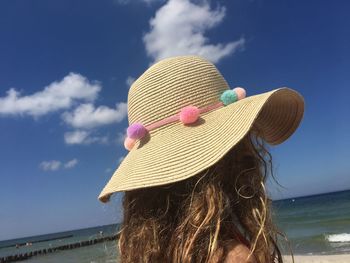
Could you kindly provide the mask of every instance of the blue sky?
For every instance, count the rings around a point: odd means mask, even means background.
[[[349,99],[350,37],[348,30],[350,19],[347,13],[350,6],[349,1],[248,1],[244,0],[226,1],[203,1],[175,0],[166,1],[148,0],[122,0],[32,1],[6,0],[0,2],[0,184],[0,240],[112,223],[120,221],[120,194],[111,203],[104,205],[97,201],[97,196],[126,152],[122,144],[122,138],[127,124],[125,104],[130,83],[142,73],[153,61],[172,55],[195,53],[204,55],[215,63],[231,86],[244,86],[250,95],[285,86],[298,90],[305,97],[306,109],[303,122],[296,133],[286,143],[270,148],[274,156],[276,178],[287,189],[278,189],[276,185],[270,185],[269,190],[275,199],[326,192],[350,188],[349,164],[350,148]]]

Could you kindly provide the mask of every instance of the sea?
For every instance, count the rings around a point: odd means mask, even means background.
[[[350,190],[343,191],[317,195],[274,201],[273,206],[274,207],[275,221],[280,230],[285,233],[289,241],[291,247],[294,254],[337,254],[350,253]]]
[[[282,239],[282,252],[288,255],[290,247],[294,255],[306,255],[339,254],[350,253],[350,190],[344,191],[317,195],[280,200],[273,202],[274,214],[274,219],[278,227],[288,237],[288,242]],[[118,225],[103,226],[51,234],[4,241],[0,241],[0,258],[10,255],[21,253],[68,244],[115,234],[118,230]],[[69,250],[60,251],[44,255],[35,256],[25,261],[29,263],[56,263],[60,262],[75,263],[111,263],[118,262],[118,253],[115,241],[105,241],[105,242]],[[16,244],[22,244],[16,249]]]

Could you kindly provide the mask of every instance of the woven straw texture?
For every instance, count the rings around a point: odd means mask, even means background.
[[[202,114],[197,122],[191,125],[185,125],[180,122],[171,123],[151,131],[143,138],[137,141],[133,149],[128,153],[98,197],[102,202],[106,202],[114,192],[130,190],[167,184],[183,180],[195,175],[214,164],[243,138],[254,124],[263,132],[263,138],[272,145],[278,144],[290,137],[299,125],[303,116],[304,108],[303,97],[296,91],[286,88],[280,88],[268,92],[248,97],[224,107]],[[190,105],[202,107],[218,102],[223,91],[229,89],[228,84],[213,64],[202,58],[195,56],[181,56],[162,60],[152,66],[135,81],[130,89],[128,99],[128,113],[129,125],[138,122],[146,125],[178,113],[182,107]]]

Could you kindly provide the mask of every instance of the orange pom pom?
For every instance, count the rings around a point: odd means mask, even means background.
[[[124,141],[124,146],[128,151],[132,151],[131,150],[134,146],[136,142],[136,139],[131,139],[133,138],[126,137]]]
[[[233,89],[233,92],[234,90],[238,98],[238,100],[240,100],[246,97],[246,93],[245,89],[244,89],[240,87],[237,87]]]

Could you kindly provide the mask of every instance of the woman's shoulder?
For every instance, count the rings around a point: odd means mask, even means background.
[[[257,262],[254,256],[250,254],[250,251],[248,247],[241,243],[234,243],[229,246],[227,255],[224,261],[224,263],[257,263]]]
[[[250,254],[250,252],[249,248],[245,245],[236,241],[229,241],[231,242],[225,244],[224,246],[227,253],[223,261],[222,259],[224,251],[223,248],[218,249],[214,255],[214,256],[210,262],[211,263],[216,263],[220,262],[227,263],[258,263],[258,262],[254,256]]]

